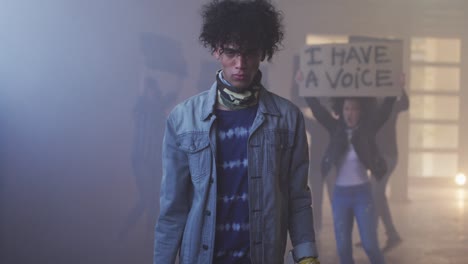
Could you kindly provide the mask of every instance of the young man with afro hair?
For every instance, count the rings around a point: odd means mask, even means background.
[[[318,263],[311,204],[311,194],[307,185],[309,160],[308,149],[303,115],[297,107],[287,100],[265,89],[261,83],[260,61],[270,60],[281,44],[283,37],[282,17],[280,12],[267,0],[219,1],[215,0],[203,6],[202,13],[203,22],[200,40],[221,64],[221,70],[213,74],[214,82],[210,89],[186,100],[174,108],[167,120],[163,146],[163,177],[161,186],[160,213],[155,231],[154,264],[174,263],[179,252],[179,263],[186,264],[270,264],[283,263],[288,233],[293,246],[292,255],[297,263],[305,264]]]

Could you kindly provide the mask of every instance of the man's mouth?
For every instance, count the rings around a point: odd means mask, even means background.
[[[246,79],[246,75],[244,74],[234,74],[233,77],[235,80],[244,80]]]

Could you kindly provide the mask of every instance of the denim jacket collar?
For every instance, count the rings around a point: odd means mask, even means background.
[[[259,97],[259,103],[258,112],[260,113],[272,115],[277,116],[281,116],[280,112],[271,95],[262,85],[261,87]],[[201,120],[207,120],[210,116],[214,114],[214,110],[216,106],[217,90],[216,83],[215,81],[208,92],[207,99],[203,101],[202,110]]]

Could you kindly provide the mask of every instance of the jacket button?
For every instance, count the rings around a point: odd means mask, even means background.
[[[208,250],[209,247],[205,244],[201,247],[205,250]]]
[[[211,214],[212,213],[208,210],[205,211],[206,216],[210,216]]]

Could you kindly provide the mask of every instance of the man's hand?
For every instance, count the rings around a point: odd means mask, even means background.
[[[294,78],[296,82],[296,84],[298,84],[304,81],[304,79],[302,71],[298,70],[295,75],[295,78]]]
[[[306,257],[308,258],[304,258],[299,261],[298,264],[320,264],[319,260],[317,259],[319,258],[313,257]]]

